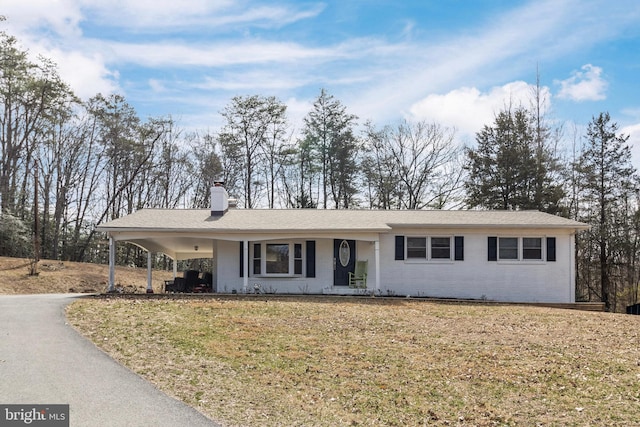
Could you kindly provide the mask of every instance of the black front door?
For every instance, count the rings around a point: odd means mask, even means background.
[[[334,239],[334,286],[348,286],[349,282],[348,277],[348,272],[354,272],[355,268],[355,248],[356,244],[355,240],[346,240]]]

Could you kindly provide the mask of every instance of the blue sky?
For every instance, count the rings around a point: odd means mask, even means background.
[[[33,55],[42,54],[58,62],[61,75],[84,100],[98,93],[121,92],[143,117],[172,114],[183,128],[217,130],[221,123],[220,111],[235,95],[274,95],[287,105],[293,132],[298,129],[322,87],[342,101],[350,113],[381,126],[405,119],[434,121],[457,128],[459,141],[470,144],[483,124],[491,124],[495,113],[509,102],[528,104],[538,68],[549,120],[563,127],[566,140],[571,140],[597,113],[608,111],[634,146],[634,162],[640,166],[640,3],[636,0],[537,0],[533,1],[471,0],[386,0],[270,1],[228,0],[3,0],[0,11],[7,19],[0,28],[16,36]]]

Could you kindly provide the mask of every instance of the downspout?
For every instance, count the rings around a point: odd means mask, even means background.
[[[374,241],[374,248],[375,270],[375,293],[378,294],[380,293],[380,273],[381,269],[380,268],[380,243],[379,238]]]
[[[575,243],[576,231],[570,234],[570,246],[569,251],[570,277],[569,302],[574,303],[576,302],[575,294],[577,285],[576,280],[576,271],[575,248]]]
[[[243,283],[243,293],[249,293],[248,287],[249,277],[249,241],[245,239],[243,246]]]

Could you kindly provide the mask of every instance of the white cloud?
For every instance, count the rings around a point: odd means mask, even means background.
[[[161,80],[155,79],[149,79],[148,82],[149,86],[155,94],[156,93],[162,93],[167,91],[167,87],[165,85]]]
[[[0,29],[7,28],[29,52],[33,60],[39,54],[56,61],[61,76],[82,99],[98,93],[122,92],[118,67],[134,65],[150,68],[203,66],[217,68],[231,65],[305,61],[311,63],[335,56],[335,50],[324,48],[308,48],[294,42],[276,42],[259,40],[225,41],[214,43],[187,43],[184,38],[172,41],[166,38],[150,42],[126,41],[124,34],[133,35],[141,31],[163,31],[180,29],[195,33],[200,31],[219,32],[232,25],[279,26],[318,15],[325,6],[320,3],[302,6],[265,6],[231,0],[212,1],[206,0],[187,0],[179,2],[170,0],[4,0],[0,14],[8,16]],[[82,30],[84,22],[94,25],[124,29],[123,35],[114,39],[96,39]],[[153,91],[161,90],[160,81],[147,81]],[[165,90],[173,85],[165,80]],[[131,87],[127,81],[122,86]]]
[[[593,101],[606,99],[606,90],[608,86],[607,81],[602,76],[603,68],[587,64],[581,67],[581,71],[574,71],[568,79],[553,82],[560,85],[561,87],[557,95],[558,98],[572,100],[577,102],[584,101]]]
[[[146,67],[182,67],[197,66],[220,67],[241,64],[252,64],[270,62],[294,62],[302,60],[315,61],[332,58],[336,55],[335,51],[329,48],[308,48],[292,42],[271,42],[258,40],[254,41],[245,41],[209,44],[209,45],[186,44],[170,42],[146,43],[132,43],[108,42],[96,43],[95,50],[103,51],[111,57],[113,61],[142,65]]]
[[[27,50],[31,60],[35,62],[38,55],[51,59],[57,64],[59,75],[81,99],[87,99],[99,93],[106,94],[121,91],[118,83],[119,75],[117,70],[108,68],[108,59],[101,50],[93,49],[83,38],[80,24],[84,18],[81,9],[81,4],[75,0],[6,0],[1,11],[7,18],[6,24],[9,34],[16,36],[20,49]]]
[[[287,115],[290,123],[294,126],[299,126],[296,128],[292,128],[291,131],[294,136],[295,137],[301,134],[303,124],[303,120],[312,109],[313,107],[313,100],[302,100],[294,98],[290,98],[285,100],[285,104],[287,105]]]
[[[640,123],[635,124],[623,127],[620,131],[620,134],[629,136],[627,143],[631,149],[633,161],[634,165],[640,165]]]
[[[49,31],[65,37],[80,35],[79,24],[83,17],[78,2],[74,0],[3,0],[0,14],[5,15],[7,19],[6,24],[13,34],[18,35],[27,35],[37,28],[45,28]]]
[[[534,74],[536,64],[554,63],[556,59],[612,37],[626,28],[640,11],[629,11],[626,6],[614,5],[601,11],[602,19],[593,21],[594,10],[600,10],[599,3],[580,0],[550,0],[528,1],[464,28],[453,28],[450,34],[437,39],[424,37],[425,31],[420,21],[408,21],[399,33],[340,38],[340,29],[330,38],[319,38],[296,27],[293,34],[283,27],[290,23],[319,16],[317,23],[324,22],[323,10],[335,7],[320,1],[300,2],[265,2],[250,0],[135,0],[3,0],[2,13],[26,31],[15,34],[24,45],[58,61],[63,78],[81,95],[119,90],[121,86],[146,106],[158,103],[164,108],[175,108],[164,100],[164,96],[175,96],[185,107],[200,95],[212,102],[223,104],[233,91],[263,90],[280,97],[301,100],[310,93],[324,87],[344,102],[353,114],[382,123],[396,120],[403,114],[434,119],[454,126],[470,135],[492,121],[495,113],[511,98],[515,104],[518,84],[526,88],[526,83],[516,82],[483,92],[477,89]],[[565,81],[584,96],[589,82],[603,81],[598,66],[578,73]],[[153,77],[144,74],[153,68]],[[613,18],[622,25],[612,26]]]
[[[240,14],[225,16],[210,23],[216,25],[227,25],[243,23],[252,23],[258,26],[274,27],[278,28],[283,26],[300,20],[312,18],[318,15],[325,7],[323,4],[319,4],[307,10],[294,10],[282,7],[273,7],[263,6],[254,8]]]
[[[516,81],[498,87],[494,87],[484,93],[474,87],[465,87],[453,90],[445,94],[430,95],[410,107],[410,117],[415,120],[421,120],[434,121],[446,126],[454,127],[459,131],[459,136],[469,139],[474,137],[475,133],[481,130],[484,125],[491,125],[497,113],[510,105],[514,107],[520,106],[529,107],[536,87],[521,81]],[[543,106],[544,110],[549,110],[549,88],[543,87],[541,91],[541,98],[545,102]]]
[[[309,82],[302,80],[298,80],[289,76],[283,76],[273,73],[264,73],[252,72],[250,73],[239,73],[233,76],[224,75],[220,77],[207,77],[201,82],[192,84],[192,87],[205,90],[223,90],[232,92],[265,91],[270,91],[285,90],[300,87]]]
[[[253,5],[249,2],[233,0],[180,0],[34,0],[3,0],[1,14],[7,16],[9,25],[12,29],[26,32],[38,28],[44,28],[60,36],[78,35],[82,33],[80,26],[84,20],[110,27],[117,27],[129,32],[141,32],[164,33],[173,29],[214,32],[226,29],[233,25],[244,25],[271,28],[278,28],[294,22],[315,17],[324,10],[325,4],[319,3],[303,6]]]
[[[94,19],[99,22],[111,26],[126,26],[130,28],[149,26],[154,26],[158,28],[166,27],[189,18],[206,16],[210,13],[214,13],[231,5],[233,1],[227,0],[211,2],[207,0],[184,0],[180,1],[166,0],[80,0],[83,10]]]
[[[19,42],[19,49],[26,50],[31,61],[38,63],[38,56],[50,59],[57,65],[58,73],[63,81],[69,85],[76,95],[83,99],[87,99],[99,93],[107,94],[116,92],[120,92],[119,79],[120,75],[117,70],[109,68],[107,60],[101,51],[88,49],[65,49],[49,45],[47,40],[21,40]]]
[[[508,81],[512,76],[527,73],[533,76],[538,62],[551,61],[588,43],[596,36],[590,28],[588,33],[581,21],[589,7],[577,8],[578,3],[572,0],[562,1],[552,0],[529,2],[520,7],[510,9],[491,20],[466,29],[458,35],[429,45],[414,41],[404,55],[393,58],[394,62],[378,64],[380,68],[394,69],[394,73],[382,77],[369,91],[359,94],[356,100],[364,116],[376,119],[390,115],[396,115],[428,94],[465,86],[483,86],[492,84],[496,81]],[[572,38],[577,32],[582,37]],[[567,21],[572,21],[573,26],[568,26]]]
[[[87,99],[99,93],[107,94],[121,91],[118,84],[119,73],[108,69],[102,57],[98,54],[87,55],[81,52],[65,52],[57,50],[48,51],[49,56],[58,64],[59,73],[62,78],[74,91],[81,99]]]
[[[625,108],[621,110],[621,113],[629,117],[632,121],[636,120],[640,121],[640,108]]]
[[[162,33],[172,29],[194,30],[198,28],[208,32],[216,32],[233,25],[244,25],[271,28],[278,28],[293,22],[314,17],[324,9],[324,4],[313,5],[306,8],[298,6],[254,5],[250,2],[233,0],[183,0],[179,1],[171,0],[82,0],[84,10],[98,22],[111,26],[123,28],[127,31],[141,31],[155,33]]]

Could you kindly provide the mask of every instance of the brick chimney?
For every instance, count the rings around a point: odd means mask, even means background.
[[[228,211],[229,207],[229,201],[228,194],[224,187],[224,182],[219,181],[214,183],[214,185],[211,189],[211,216],[219,217],[224,215]]]

